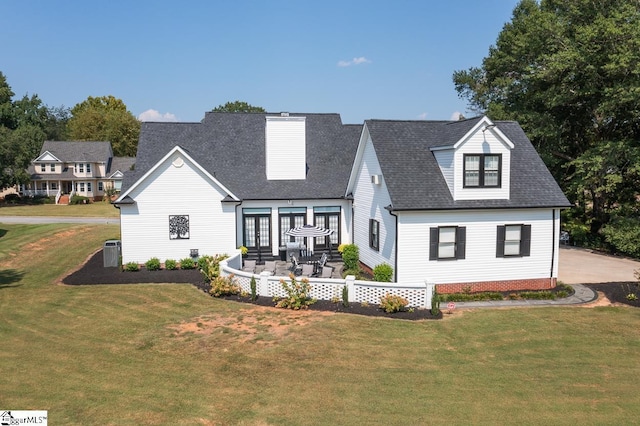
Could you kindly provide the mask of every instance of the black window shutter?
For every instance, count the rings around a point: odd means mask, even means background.
[[[521,256],[530,256],[531,231],[531,225],[523,225],[521,231],[521,235],[520,250]]]
[[[456,232],[456,259],[465,259],[466,243],[466,227],[457,227]]]
[[[373,248],[373,219],[369,219],[369,246]]]
[[[498,226],[497,229],[496,250],[496,257],[504,257],[504,249],[505,231],[506,227],[504,226]]]
[[[438,258],[438,251],[439,233],[439,229],[436,227],[432,227],[434,228],[430,228],[430,243],[429,260],[437,260]]]

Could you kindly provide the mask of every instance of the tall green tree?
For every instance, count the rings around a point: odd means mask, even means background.
[[[71,110],[71,117],[68,122],[68,135],[70,139],[81,141],[107,141],[111,142],[115,156],[135,156],[140,129],[140,123],[134,115],[128,111],[123,101],[110,95],[101,97],[89,97],[84,101],[74,106]]]
[[[253,106],[245,102],[237,100],[233,102],[228,102],[224,105],[220,105],[213,109],[212,112],[240,112],[242,113],[257,112],[261,113],[266,112],[262,107]]]
[[[481,66],[454,72],[453,79],[458,95],[468,100],[470,111],[488,114],[491,118],[518,120],[569,197],[577,206],[570,216],[587,228],[592,237],[599,237],[601,228],[615,216],[633,206],[638,195],[637,177],[640,141],[640,2],[627,0],[592,1],[588,0],[522,0],[514,9],[512,20],[505,25]],[[610,155],[608,149],[614,149],[625,155]]]
[[[38,154],[44,140],[57,135],[52,131],[56,128],[64,127],[64,121],[59,121],[63,116],[64,108],[52,109],[44,105],[37,95],[25,96],[18,100],[13,100],[14,93],[8,83],[4,74],[0,71],[0,187],[5,187],[24,182],[29,179],[26,170],[29,164]],[[53,113],[59,110],[59,114]]]

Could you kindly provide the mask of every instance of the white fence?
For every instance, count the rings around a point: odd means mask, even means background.
[[[342,297],[342,290],[346,286],[348,290],[348,296],[349,302],[376,304],[380,304],[380,298],[388,293],[394,295],[401,296],[409,301],[409,306],[422,308],[431,306],[431,300],[435,288],[434,284],[426,283],[421,286],[407,286],[400,283],[366,281],[356,280],[354,276],[349,275],[344,279],[310,278],[309,282],[311,286],[311,297],[320,300],[329,300]],[[220,275],[225,276],[234,275],[237,282],[244,292],[251,293],[250,281],[253,276],[256,280],[256,291],[257,295],[269,297],[282,297],[286,296],[281,284],[281,280],[289,281],[289,277],[271,275],[268,271],[257,274],[241,271],[242,263],[242,258],[239,251],[237,254],[220,262]]]

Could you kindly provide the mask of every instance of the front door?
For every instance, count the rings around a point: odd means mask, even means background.
[[[243,215],[243,244],[248,250],[249,254],[271,255],[271,213],[257,213],[245,212]]]

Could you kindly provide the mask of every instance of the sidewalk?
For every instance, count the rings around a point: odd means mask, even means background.
[[[515,307],[520,306],[530,307],[539,306],[556,306],[575,305],[592,302],[598,298],[597,293],[585,286],[580,284],[571,284],[575,291],[573,295],[567,298],[552,300],[513,300],[491,301],[465,302],[455,302],[456,309],[473,308]],[[441,310],[446,310],[447,308],[445,304],[441,304]]]

